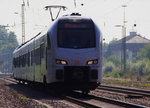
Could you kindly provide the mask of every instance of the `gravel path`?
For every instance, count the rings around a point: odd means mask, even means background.
[[[49,96],[48,94],[41,91],[35,90],[37,89],[32,88],[22,85],[15,84],[11,84],[11,80],[10,83],[3,81],[0,80],[0,108],[84,108],[76,104],[71,103],[62,99],[56,98],[58,97]]]
[[[33,101],[33,100],[26,97],[18,93],[14,90],[9,87],[2,84],[0,84],[0,108],[46,108],[45,106],[40,104],[37,102]]]

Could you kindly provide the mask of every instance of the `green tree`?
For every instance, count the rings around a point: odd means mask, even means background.
[[[106,55],[108,48],[109,44],[108,44],[104,42],[103,45],[102,52],[103,50],[103,57],[106,57],[107,53]]]
[[[113,71],[115,67],[113,63],[111,62],[107,62],[103,67],[103,71],[105,74],[109,73]]]
[[[18,45],[17,39],[16,38],[16,34],[15,36],[14,32],[8,32],[7,29],[4,28],[6,27],[0,26],[0,71],[3,72],[10,72],[12,68],[12,54],[14,50]]]
[[[139,60],[144,59],[149,59],[150,61],[150,44],[147,45],[139,51],[136,58]]]
[[[121,63],[120,59],[116,56],[109,56],[107,60],[112,62],[112,64],[113,62],[115,66],[120,66]]]

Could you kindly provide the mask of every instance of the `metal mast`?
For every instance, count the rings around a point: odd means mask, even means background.
[[[25,18],[24,11],[25,5],[24,0],[23,1],[23,2],[21,6],[22,18],[22,44],[25,43]]]
[[[123,61],[124,67],[123,65],[124,72],[125,74],[126,70],[126,27],[125,22],[126,24],[125,15],[125,7],[128,7],[126,5],[122,5],[122,6],[124,9],[123,16],[123,20],[122,33],[123,41],[122,39],[123,52]]]
[[[74,0],[74,5],[76,9],[76,0]]]

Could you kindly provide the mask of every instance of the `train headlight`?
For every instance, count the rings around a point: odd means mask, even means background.
[[[61,64],[66,65],[67,63],[67,61],[63,60],[56,59],[56,64]]]
[[[96,60],[90,60],[86,63],[89,65],[96,64],[98,64],[98,59],[94,59]]]

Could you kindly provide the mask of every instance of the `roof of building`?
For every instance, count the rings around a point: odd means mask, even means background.
[[[138,44],[143,43],[145,44],[150,43],[150,40],[144,37],[143,37],[135,32],[130,32],[130,35],[126,37],[126,43],[140,43]],[[122,42],[124,38],[123,38],[119,40],[114,43],[114,44],[118,44],[122,43]]]

